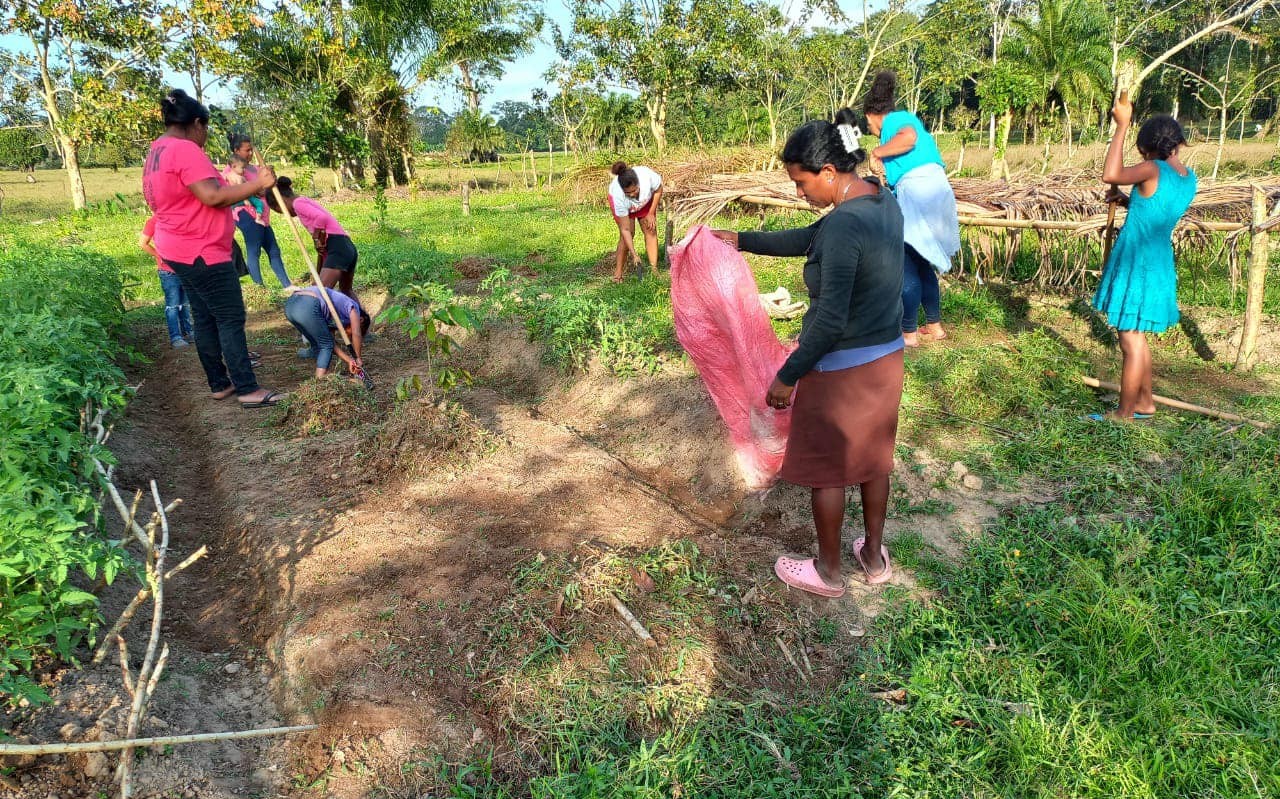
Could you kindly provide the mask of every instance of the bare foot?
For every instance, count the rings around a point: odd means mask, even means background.
[[[844,587],[844,582],[839,567],[833,572],[822,564],[820,559],[815,558],[814,561],[815,570],[824,583],[830,588],[835,589],[840,589]]]
[[[903,333],[903,338],[905,346],[914,348],[918,348],[920,344],[918,334],[914,331],[909,333]]]
[[[235,390],[234,386],[232,386],[217,392],[212,392],[210,396],[215,400],[222,400],[227,398],[234,394]]]
[[[929,337],[936,341],[948,338],[947,334],[940,323],[927,323],[920,331],[921,335]]]
[[[624,279],[623,275],[619,274],[615,274],[612,278],[612,282],[617,283],[622,283]]]

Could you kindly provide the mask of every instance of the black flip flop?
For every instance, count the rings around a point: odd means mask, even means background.
[[[272,390],[262,400],[255,402],[240,402],[242,409],[254,409],[271,407],[276,405],[285,398],[288,394]]]

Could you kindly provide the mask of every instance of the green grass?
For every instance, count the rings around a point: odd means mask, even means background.
[[[899,560],[933,590],[927,601],[896,597],[868,631],[872,647],[847,650],[842,678],[817,689],[730,691],[714,675],[727,656],[716,631],[743,624],[734,587],[712,559],[680,542],[602,562],[589,580],[569,561],[530,562],[491,628],[492,646],[478,667],[508,689],[503,707],[514,762],[483,753],[461,765],[426,756],[404,767],[435,788],[455,796],[702,797],[1247,797],[1280,795],[1280,577],[1280,441],[1275,434],[1167,412],[1148,424],[1120,426],[1079,421],[1099,403],[1077,378],[1096,363],[1057,331],[1031,322],[1017,286],[960,284],[944,293],[944,312],[961,334],[948,346],[923,349],[910,357],[900,441],[964,463],[999,487],[1042,495],[1045,501],[1013,504],[958,563],[948,562],[911,533],[897,541]],[[426,282],[450,292],[462,257],[492,257],[496,271],[470,300],[489,315],[519,318],[559,365],[578,367],[598,359],[621,375],[649,372],[679,355],[671,333],[669,291],[661,278],[614,286],[595,264],[615,243],[614,227],[600,207],[569,205],[562,194],[478,192],[465,219],[451,195],[389,202],[384,227],[369,200],[332,206],[361,249],[360,280],[397,288]],[[73,246],[113,257],[142,300],[158,297],[149,260],[132,247],[141,216],[101,214],[43,223],[0,222],[5,244]],[[624,600],[646,602],[646,621],[662,627],[669,643],[651,660],[637,660],[631,641],[596,634],[580,612],[556,635],[541,626],[558,591],[570,609],[602,587],[622,590]],[[1234,310],[1226,270],[1206,259],[1182,267],[1193,300]],[[762,289],[782,285],[802,296],[795,262],[753,260]],[[1234,380],[1228,368],[1159,352],[1185,374]],[[636,565],[662,579],[649,600],[627,593],[626,569]],[[1280,421],[1280,396],[1256,389],[1247,402],[1251,416]],[[901,518],[945,509],[899,498],[892,509]],[[908,693],[901,707],[870,699],[867,692],[900,688]],[[816,622],[805,632],[822,641],[840,635]],[[1280,295],[1270,290],[1266,310],[1280,313]],[[1245,384],[1217,392],[1236,403]],[[292,271],[301,263],[283,236]]]

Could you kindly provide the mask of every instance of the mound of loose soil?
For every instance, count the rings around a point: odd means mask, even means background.
[[[419,476],[448,465],[455,465],[486,446],[490,433],[467,411],[455,403],[423,397],[399,404],[388,420],[377,432],[369,463],[375,472],[384,473],[393,471],[414,476]]]
[[[375,419],[378,411],[377,403],[373,394],[344,376],[330,374],[322,378],[307,381],[288,396],[278,409],[273,420],[277,425],[296,429],[299,434],[310,436],[358,427]]]
[[[465,279],[475,280],[485,278],[496,269],[505,266],[498,259],[490,257],[466,257],[456,262],[454,266]],[[525,264],[521,263],[508,267],[512,273],[525,277],[536,277],[538,273]],[[529,258],[533,263],[540,264],[546,263],[546,258],[536,252],[530,254]]]
[[[486,277],[498,264],[497,259],[490,257],[466,257],[456,262],[454,266],[463,277],[473,279]]]

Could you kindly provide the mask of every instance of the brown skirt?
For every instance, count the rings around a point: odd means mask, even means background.
[[[785,481],[814,488],[841,487],[856,485],[891,474],[893,468],[895,441],[904,377],[904,353],[899,350],[869,363],[846,369],[827,372],[811,371],[799,380],[794,401],[790,432],[780,476]]]

